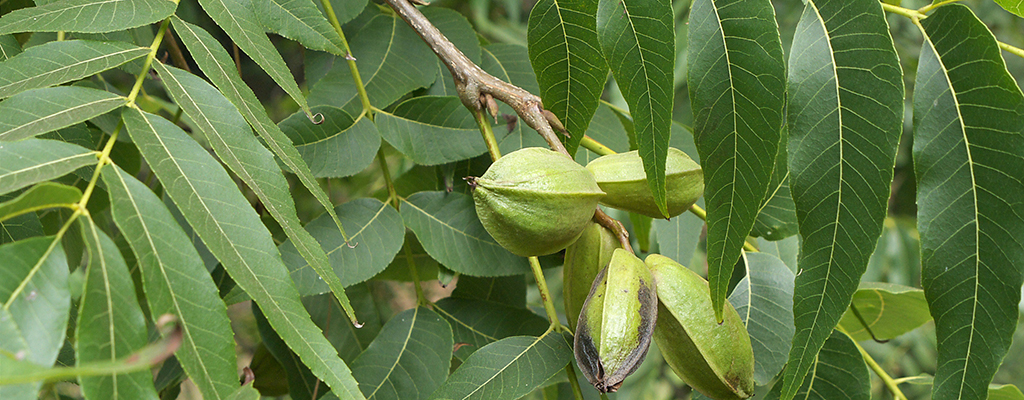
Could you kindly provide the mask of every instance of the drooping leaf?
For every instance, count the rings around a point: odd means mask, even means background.
[[[0,121],[0,141],[16,141],[69,126],[106,113],[125,104],[126,98],[109,92],[90,88],[62,86],[58,87],[36,89],[20,93],[0,102],[0,115],[5,115]]]
[[[243,116],[261,137],[275,155],[295,174],[307,189],[325,209],[340,230],[342,225],[334,211],[334,207],[327,195],[321,188],[298,152],[288,138],[270,118],[258,99],[237,73],[228,54],[210,34],[198,27],[175,18],[174,25],[176,31],[202,70],[227,99],[241,112]]]
[[[529,265],[526,258],[514,255],[499,245],[486,231],[476,215],[475,207],[471,197],[462,193],[428,192],[418,192],[402,202],[401,214],[405,223],[416,235],[428,254],[445,266],[455,271],[474,276],[502,276],[522,274],[529,271]]]
[[[867,400],[871,399],[871,381],[867,367],[861,355],[855,345],[849,337],[838,331],[834,332],[828,337],[820,351],[813,359],[813,364],[814,375],[806,378],[796,393],[800,399],[815,400],[832,400],[836,399]],[[776,400],[782,398],[783,383],[780,379],[765,397],[766,400]]]
[[[751,234],[752,236],[759,237],[774,241],[785,239],[798,233],[799,227],[797,221],[796,212],[789,185],[788,152],[784,146],[778,152],[767,194],[759,209]],[[788,132],[783,128],[780,143],[788,143]]]
[[[306,100],[295,81],[283,59],[264,32],[263,27],[256,15],[252,1],[238,0],[200,0],[200,4],[209,16],[231,37],[232,41],[266,72],[299,106],[309,117],[313,117]],[[179,27],[176,20],[175,28]]]
[[[113,218],[135,255],[151,315],[155,317],[169,313],[176,316],[182,329],[182,346],[175,354],[182,367],[206,398],[217,399],[226,397],[239,387],[236,372],[235,345],[225,305],[217,295],[217,289],[195,248],[167,209],[148,187],[115,165],[103,168],[102,177],[110,194]]]
[[[542,385],[551,377],[562,370],[572,360],[571,338],[555,331],[550,331],[539,337],[527,336],[513,336],[492,343],[478,350],[463,363],[431,397],[433,399],[495,399],[502,398],[517,399],[531,392]]]
[[[13,11],[0,18],[0,35],[21,32],[55,32],[59,31],[72,32],[95,33],[118,31],[149,24],[162,20],[171,15],[177,7],[177,2],[172,0],[60,0],[33,7],[25,8]]]
[[[4,260],[4,268],[0,270],[0,302],[6,322],[2,324],[6,333],[17,332],[21,339],[6,335],[3,347],[6,351],[15,341],[19,342],[13,355],[29,367],[43,369],[53,364],[64,341],[69,310],[71,305],[68,284],[68,264],[62,247],[52,236],[32,238],[0,245],[0,259]],[[0,396],[18,399],[32,399],[37,398],[40,384],[30,379],[9,384],[22,383],[14,386],[0,386]],[[26,373],[27,368],[16,365],[9,371],[0,371],[0,377],[7,379],[20,373]],[[14,364],[5,359],[0,365]]]
[[[269,232],[238,190],[234,183],[211,156],[177,126],[162,118],[130,108],[123,115],[128,132],[170,196],[180,208],[182,213],[210,249],[217,257],[239,287],[251,296],[266,314],[269,321],[289,346],[318,377],[328,383],[333,390],[358,398],[362,397],[348,368],[312,322],[299,300],[299,295],[289,277]]]
[[[850,309],[843,315],[839,325],[856,341],[872,340],[886,340],[894,338],[912,330],[931,320],[924,292],[920,289],[888,283],[872,282],[864,282],[854,295]]]
[[[938,356],[933,399],[984,398],[987,386],[1006,353],[1017,324],[1022,278],[1021,262],[1024,258],[1024,242],[1018,232],[1024,231],[1024,204],[1015,200],[1024,190],[1024,184],[1017,177],[1024,166],[1024,96],[1006,68],[993,34],[968,8],[960,5],[939,7],[923,23],[925,38],[920,60],[914,101],[915,131],[914,157],[918,188],[918,224],[921,240],[922,280],[931,313],[935,320]]]
[[[381,137],[372,121],[365,117],[355,120],[346,112],[333,106],[317,106],[312,108],[313,112],[321,115],[325,118],[321,124],[314,124],[301,113],[296,113],[279,123],[279,127],[292,141],[304,161],[308,164],[313,176],[320,178],[337,178],[353,175],[361,171],[375,159],[381,142]]]
[[[149,49],[120,42],[103,42],[83,40],[70,40],[50,42],[30,48],[7,61],[0,63],[0,98],[5,98],[26,90],[51,86],[80,79],[118,66],[148,53]]]
[[[417,163],[423,165],[433,165],[464,160],[486,153],[487,148],[473,117],[457,97],[445,97],[423,96],[404,101],[395,108],[392,113],[381,112],[377,114],[375,121],[382,136],[397,149]],[[500,126],[494,130],[501,130]]]
[[[334,224],[326,215],[322,215],[306,225],[306,230],[316,239],[327,254],[331,267],[343,286],[349,286],[368,280],[381,271],[392,261],[401,248],[404,240],[405,229],[400,214],[392,207],[373,198],[362,198],[345,203],[335,209],[347,231],[354,233],[349,239],[354,247],[348,245]],[[298,253],[291,239],[280,246],[282,257],[302,295],[318,294],[329,290],[328,286]]]
[[[895,156],[904,114],[902,73],[880,3],[873,0],[828,0],[808,2],[797,26],[789,63],[789,94],[788,113],[790,186],[802,235],[799,269],[795,283],[794,310],[796,330],[788,364],[784,373],[783,399],[791,399],[813,363],[814,357],[846,309],[876,243],[886,213]]]
[[[528,29],[528,44],[531,62],[541,89],[540,93],[546,108],[557,116],[570,134],[561,138],[570,154],[574,155],[596,111],[608,74],[608,67],[602,55],[596,29],[597,0],[574,1],[552,0],[543,0],[534,5],[530,15]]]
[[[129,270],[116,245],[89,217],[80,217],[79,221],[83,239],[86,244],[88,265],[86,270],[84,287],[79,307],[75,337],[75,361],[77,365],[103,361],[114,362],[144,347],[147,343],[147,330],[145,318],[135,296],[135,289]],[[158,399],[151,375],[147,370],[128,374],[79,378],[79,382],[85,398],[96,399],[128,398],[135,399]]]
[[[746,276],[738,283],[728,299],[743,320],[751,339],[755,360],[754,380],[759,385],[768,385],[785,365],[794,332],[792,302],[794,274],[782,261],[772,255],[761,253],[744,253],[743,259],[747,272]]]
[[[501,303],[453,297],[438,300],[436,310],[452,327],[455,343],[460,347],[454,352],[456,356],[463,360],[479,349],[488,344],[507,337],[523,335],[542,335],[550,325],[549,321],[527,309],[511,307]]]
[[[252,3],[255,14],[262,24],[270,31],[298,42],[308,49],[331,52],[340,55],[344,46],[340,37],[317,7],[311,0],[254,0]]]
[[[5,221],[11,218],[27,213],[48,208],[63,207],[70,208],[82,198],[82,192],[76,187],[50,182],[43,182],[27,190],[14,199],[0,203],[0,221]]]
[[[350,47],[371,105],[383,109],[412,90],[430,85],[434,80],[437,69],[429,67],[434,65],[436,57],[407,24],[396,16],[381,14],[373,17],[354,37],[350,37]],[[353,115],[357,115],[363,110],[348,63],[339,58],[324,77],[319,80],[310,90],[309,102],[314,105],[329,105],[341,108]]]
[[[667,213],[665,179],[665,168],[670,134],[673,97],[674,41],[673,12],[670,2],[643,0],[600,0],[597,15],[597,33],[602,52],[629,107],[634,123],[639,153],[642,158],[650,189],[662,213]]]
[[[417,307],[403,312],[391,318],[369,346],[352,364],[353,375],[358,381],[363,394],[368,399],[425,399],[447,378],[450,367],[452,346],[452,327],[434,311],[424,307]]]
[[[752,228],[771,179],[780,140],[785,89],[785,66],[772,3],[766,0],[696,0],[691,6],[688,31],[689,48],[687,78],[691,106],[694,116],[694,136],[703,164],[708,231],[707,250],[708,275],[712,301],[716,316],[720,320],[733,269],[746,237]]]

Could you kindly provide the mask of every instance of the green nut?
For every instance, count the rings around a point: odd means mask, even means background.
[[[607,206],[656,218],[666,218],[657,207],[647,181],[642,161],[637,151],[602,156],[590,162],[586,168],[593,173],[599,186],[607,195],[600,202]],[[683,213],[699,199],[704,189],[702,168],[682,151],[675,148],[669,148],[666,164],[666,184],[668,217],[674,217]]]
[[[576,240],[593,216],[600,198],[604,195],[589,171],[566,156],[544,148],[524,148],[508,154],[494,162],[482,177],[467,177],[473,191],[476,212],[485,229],[500,245],[518,256],[538,256],[554,253],[565,248]]]
[[[657,293],[652,275],[643,262],[630,252],[623,249],[615,249],[608,265],[597,276],[578,319],[574,343],[575,358],[583,374],[597,390],[603,393],[617,391],[623,380],[635,371],[643,361],[649,348],[657,318]]]
[[[696,390],[713,399],[744,399],[752,396],[754,392],[754,361],[750,338],[740,317],[732,305],[726,301],[724,311],[724,320],[720,325],[716,320],[707,280],[669,258],[659,255],[649,255],[645,261],[657,283],[660,320],[654,332],[654,338],[666,361],[682,380]]]
[[[565,259],[563,266],[563,296],[566,316],[571,329],[575,330],[578,317],[595,279],[601,269],[609,264],[614,250],[621,247],[619,240],[611,231],[596,223],[589,222],[581,235],[573,244],[566,248]]]

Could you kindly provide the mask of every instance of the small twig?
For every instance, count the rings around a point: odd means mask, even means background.
[[[604,227],[608,229],[617,236],[623,248],[628,251],[635,254],[631,246],[628,232],[622,224],[621,222],[609,216],[597,207],[593,220]]]
[[[177,67],[190,73],[192,72],[171,30],[168,30],[165,35],[165,39],[168,45],[168,49],[172,59]]]

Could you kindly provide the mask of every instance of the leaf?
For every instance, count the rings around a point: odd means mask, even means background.
[[[309,118],[314,118],[304,97],[283,59],[264,32],[254,10],[253,2],[244,0],[200,0],[199,3],[209,16],[231,37],[232,41],[266,72],[298,105]],[[176,29],[181,29],[177,21],[175,25]],[[206,73],[206,68],[202,68]]]
[[[410,91],[431,85],[435,78],[435,56],[407,24],[395,16],[380,14],[372,18],[350,41],[350,47],[371,105],[383,109]],[[310,88],[309,102],[314,105],[329,105],[341,108],[353,115],[358,115],[363,109],[348,63],[338,59],[328,73]]]
[[[506,338],[490,344],[480,349],[468,358],[430,398],[434,399],[517,399],[533,391],[563,369],[572,360],[571,346],[567,343],[571,339],[558,332],[550,331],[540,337],[526,336],[517,336]]]
[[[64,86],[31,90],[17,94],[0,103],[0,114],[6,117],[0,121],[0,141],[16,141],[69,126],[106,113],[120,107],[126,103],[126,98],[112,93],[90,88]]]
[[[344,312],[335,298],[330,293],[303,297],[302,302],[314,321],[321,329],[337,351],[340,357],[349,365],[368,346],[381,330],[382,324],[377,308],[369,287],[365,284],[357,284],[346,289],[358,318],[363,324],[362,328],[357,328],[346,319]]]
[[[797,392],[798,398],[810,400],[826,399],[831,400],[837,399],[866,400],[871,399],[871,381],[868,370],[860,353],[849,337],[838,331],[834,331],[825,342],[818,355],[814,356],[813,375],[807,378]],[[766,400],[778,400],[783,389],[783,384],[780,380],[765,397]]]
[[[170,196],[181,209],[182,213],[210,249],[217,257],[239,287],[251,296],[264,311],[272,325],[289,346],[318,377],[328,383],[333,390],[356,397],[360,395],[347,367],[337,356],[301,306],[299,295],[290,279],[269,233],[227,174],[208,153],[176,126],[161,118],[130,108],[123,115],[128,132]]]
[[[21,215],[2,222],[0,222],[0,244],[8,243],[36,236],[42,236],[44,235],[42,226],[38,217],[35,213]]]
[[[394,108],[393,113],[381,112],[377,114],[375,121],[382,136],[399,151],[420,165],[433,165],[464,160],[486,153],[488,148],[473,117],[457,97],[446,97],[424,96],[404,101]]]
[[[173,14],[177,6],[177,2],[170,0],[60,0],[37,6],[15,10],[0,17],[0,35],[21,32],[55,32],[59,31],[72,32],[95,33],[118,31],[150,24],[164,19]]]
[[[636,129],[636,135],[639,151],[656,204],[667,215],[665,180],[665,168],[670,134],[673,97],[672,75],[675,56],[674,47],[673,11],[670,2],[643,0],[600,0],[597,15],[598,41],[618,86],[629,107]]]
[[[529,271],[529,266],[526,258],[516,256],[496,243],[483,227],[476,215],[475,207],[471,197],[462,193],[426,192],[419,192],[404,200],[401,212],[405,224],[414,232],[428,254],[443,265],[457,272],[475,276],[502,276],[523,274]]]
[[[1024,17],[1024,3],[1020,0],[995,0],[996,3],[1006,10],[1018,16]]]
[[[5,361],[0,363],[0,376],[4,381],[2,385],[32,382],[37,379],[9,381],[12,376],[31,372],[30,368],[40,369],[53,365],[64,342],[70,304],[70,293],[68,287],[68,264],[62,247],[52,236],[37,237],[0,245],[0,259],[4,260],[4,268],[0,270],[0,306],[4,333],[16,332],[21,342],[16,346],[21,350],[13,355],[22,363],[9,370],[5,367],[14,363]],[[39,383],[30,383],[17,386],[0,386],[0,393],[5,399],[9,396],[16,399],[32,399],[38,397]],[[7,349],[9,336],[5,334],[4,344],[0,348]],[[10,356],[0,352],[0,358]]]
[[[783,399],[791,399],[811,366],[815,355],[845,311],[880,234],[889,196],[895,156],[904,114],[902,73],[880,4],[873,0],[828,0],[807,3],[796,31],[790,60],[788,113],[790,186],[802,237],[799,268],[795,284],[794,307],[796,330],[789,362],[784,373]]]
[[[601,103],[598,107],[586,131],[586,136],[604,145],[614,151],[619,152],[624,152],[629,151],[628,134],[614,113],[609,106]],[[599,157],[599,155],[589,150],[578,150],[575,157],[576,161],[582,165],[586,165],[591,161]]]
[[[334,211],[333,204],[316,181],[307,165],[303,162],[299,153],[278,126],[272,121],[255,95],[236,72],[233,62],[217,41],[205,31],[198,27],[175,18],[174,26],[179,36],[186,45],[200,68],[225,96],[236,107],[274,153],[299,179],[307,189],[325,209],[345,237],[341,223]]]
[[[117,247],[110,238],[97,227],[90,217],[80,217],[79,220],[83,239],[86,245],[88,265],[86,270],[84,287],[77,316],[77,325],[75,333],[75,363],[80,366],[92,362],[108,361],[114,362],[144,347],[147,343],[148,332],[144,316],[135,296],[135,289],[131,275]],[[139,399],[158,399],[150,371],[139,371],[130,374],[79,378],[79,382],[85,398],[98,399],[124,398]]]
[[[295,113],[279,123],[279,128],[289,137],[315,178],[338,178],[353,175],[365,169],[375,158],[381,142],[381,137],[372,121],[367,118],[354,119],[343,110],[330,106],[317,106],[312,108],[313,112],[323,115],[324,119],[321,124],[314,124],[301,113]]]
[[[496,302],[452,297],[438,300],[436,310],[452,327],[455,343],[461,345],[455,353],[458,358],[465,360],[477,350],[488,344],[507,337],[523,335],[542,335],[551,325],[549,321],[525,308],[517,308]]]
[[[229,396],[224,399],[229,400],[259,400],[260,396],[259,392],[253,388],[252,384],[248,384],[239,388]]]
[[[304,365],[296,354],[289,349],[285,343],[270,325],[266,318],[257,305],[253,303],[251,307],[258,332],[264,347],[277,362],[277,370],[266,371],[265,362],[256,363],[257,355],[254,355],[253,367],[257,382],[265,381],[267,377],[278,381],[281,374],[285,375],[287,381],[282,394],[288,393],[293,400],[315,400],[317,395],[327,391],[326,385],[321,389],[320,380]],[[263,387],[258,389],[269,393],[266,389],[266,382],[262,382]],[[273,375],[264,373],[272,371]]]
[[[989,385],[987,394],[989,400],[1024,400],[1024,394],[1014,385],[1007,384],[1005,385]]]
[[[872,340],[887,340],[897,337],[914,329],[931,320],[924,292],[919,289],[888,283],[864,282],[854,295],[851,306],[857,309],[856,314],[852,308],[846,311],[839,324],[851,338],[857,341]],[[864,327],[870,328],[870,334]]]
[[[0,203],[0,222],[20,215],[49,208],[62,207],[71,208],[76,205],[82,196],[82,192],[76,187],[50,182],[43,182],[27,190],[14,199]]]
[[[21,46],[17,39],[13,35],[7,34],[9,35],[0,35],[0,61],[4,61],[22,52]]]
[[[452,292],[452,297],[459,298],[489,301],[517,308],[526,309],[526,283],[523,275],[517,275],[502,277],[489,277],[485,278],[466,275],[461,275],[456,283],[456,287]]]
[[[527,37],[531,63],[541,89],[540,93],[546,108],[557,116],[570,134],[562,139],[569,154],[574,155],[596,111],[608,74],[608,67],[602,56],[596,30],[597,0],[580,1],[542,0],[535,4],[530,14]]]
[[[32,47],[0,64],[0,98],[5,98],[26,90],[51,86],[84,78],[118,66],[149,53],[149,49],[119,42],[102,42],[83,40],[68,40],[51,42]]]
[[[759,386],[768,385],[782,369],[785,365],[794,332],[792,306],[792,299],[794,275],[782,261],[772,255],[761,253],[744,253],[742,259],[746,268],[746,275],[737,285],[728,299],[739,314],[751,337],[755,362],[754,379]]]
[[[330,52],[341,56],[344,45],[342,39],[311,0],[254,0],[252,4],[256,16],[269,31],[298,42],[308,49]]]
[[[452,329],[436,312],[424,307],[417,307],[398,314],[387,323],[366,350],[352,363],[353,375],[360,383],[360,388],[367,399],[426,399],[447,377],[451,362],[452,336]]]
[[[355,232],[349,239],[354,247],[348,245],[332,221],[324,214],[307,224],[306,229],[326,252],[333,271],[340,280],[341,285],[349,286],[368,280],[381,271],[392,261],[401,248],[404,241],[405,229],[400,215],[393,207],[371,198],[360,198],[336,207],[335,211],[349,232]],[[295,249],[293,241],[290,239],[279,247],[285,264],[302,295],[318,294],[329,290],[318,273],[311,269]]]
[[[688,30],[689,48],[687,78],[691,107],[694,114],[694,134],[704,173],[705,191],[704,195],[707,206],[707,252],[708,274],[712,303],[717,318],[721,320],[731,275],[746,237],[752,228],[771,179],[780,140],[785,89],[785,67],[773,6],[766,0],[696,0],[691,7]]]
[[[226,397],[237,388],[235,345],[225,305],[217,295],[217,289],[189,238],[182,232],[174,218],[160,200],[142,183],[116,166],[109,166],[102,171],[103,180],[110,194],[113,219],[136,256],[151,315],[174,314],[182,327],[182,345],[176,356],[182,367],[206,398],[214,399]]]
[[[653,220],[653,224],[659,249],[659,253],[685,265],[690,263],[698,246],[705,222],[694,214],[687,212],[670,220],[660,219]],[[690,268],[696,268],[696,265],[689,265]]]
[[[480,66],[488,73],[504,81],[520,87],[532,93],[539,93],[539,89],[535,75],[529,62],[529,57],[527,47],[509,44],[495,43],[483,47]],[[524,123],[519,122],[514,110],[506,104],[499,102],[499,114],[508,116],[505,122],[507,127],[503,131],[508,133],[498,141],[502,154],[506,154],[524,147],[546,147],[547,145],[543,138]]]
[[[783,261],[790,270],[795,273],[797,266],[799,250],[799,235],[794,235],[782,240],[776,241],[768,241],[763,238],[758,238],[757,241],[759,251],[764,253],[773,255]]]
[[[797,234],[799,229],[796,216],[795,205],[793,201],[789,184],[788,156],[785,148],[781,148],[776,158],[775,166],[766,196],[759,210],[750,236],[760,237],[774,241],[781,240]],[[781,138],[781,143],[788,143],[788,134],[784,129]]]
[[[471,61],[475,64],[480,65],[481,59],[481,44],[476,32],[468,20],[457,11],[448,8],[436,7],[421,8],[423,15]],[[440,96],[459,96],[453,79],[449,70],[440,59],[435,57],[435,62],[438,71],[434,82],[430,87],[426,94]]]
[[[407,231],[405,235],[405,241],[402,249],[385,269],[373,277],[374,280],[390,280],[408,282],[414,281],[409,266],[411,260],[417,271],[417,280],[419,280],[419,276],[428,277],[434,277],[438,276],[440,264],[429,256],[411,231]]]
[[[1017,177],[1024,165],[1024,96],[1007,71],[994,36],[965,6],[952,5],[938,8],[922,24],[926,40],[921,53],[914,100],[915,130],[914,160],[918,186],[918,224],[921,239],[922,283],[935,324],[938,355],[933,398],[938,399],[984,398],[987,386],[1005,355],[1016,327],[1022,279],[1020,265],[1024,257],[1024,243],[1018,233],[1024,230],[1024,205],[1015,200],[1024,190],[1024,184]]]

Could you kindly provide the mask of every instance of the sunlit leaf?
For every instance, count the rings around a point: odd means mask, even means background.
[[[23,214],[48,208],[63,207],[71,208],[82,198],[82,192],[76,187],[50,182],[43,182],[27,190],[14,199],[0,203],[0,222]]]
[[[343,44],[340,37],[317,7],[312,0],[253,0],[252,5],[257,17],[269,31],[298,42],[308,49],[330,52],[336,54],[342,54]]]
[[[1020,0],[995,0],[995,2],[1008,11],[1021,17],[1024,17],[1024,3]]]
[[[783,399],[791,399],[812,366],[815,356],[847,308],[874,247],[886,214],[897,146],[902,131],[904,110],[902,72],[880,3],[874,0],[807,1],[795,34],[789,63],[788,108],[790,186],[796,208],[802,239],[798,274],[795,282],[794,311],[796,330],[788,364],[784,373]]]
[[[874,340],[886,340],[894,338],[912,330],[931,320],[924,292],[920,289],[893,284],[874,282],[863,283],[852,298],[851,309],[847,310],[840,321],[840,325],[855,341]]]
[[[80,40],[50,42],[30,48],[7,61],[0,63],[0,98],[5,98],[20,92],[31,89],[51,86],[80,79],[118,66],[148,53],[149,49],[120,42],[104,42]]]
[[[375,159],[381,142],[381,137],[372,121],[365,117],[356,120],[348,113],[338,108],[330,106],[317,106],[312,108],[313,112],[322,115],[324,119],[322,123],[316,125],[300,112],[292,115],[279,123],[280,129],[289,137],[315,177],[329,177],[333,178],[351,176],[361,171]]]
[[[782,261],[772,255],[760,253],[745,253],[742,258],[747,274],[736,286],[728,300],[733,305],[743,321],[751,338],[755,361],[754,380],[759,385],[768,385],[785,365],[794,332],[792,306],[792,299],[794,275]]]
[[[425,307],[415,307],[392,317],[369,346],[352,364],[353,375],[359,382],[360,388],[367,399],[425,399],[446,379],[450,367],[452,346],[452,327],[435,312]]]
[[[925,39],[918,68],[914,104],[915,128],[914,157],[917,180],[918,220],[921,241],[922,283],[935,324],[938,355],[933,399],[984,398],[986,389],[1006,353],[1016,327],[1022,279],[1020,265],[1024,257],[1024,242],[1018,232],[1024,232],[1024,204],[1016,200],[1024,190],[1024,183],[1018,178],[1024,165],[1024,96],[1006,68],[995,39],[986,26],[965,5],[942,6],[922,22]]]
[[[117,31],[123,30],[153,23],[171,15],[177,7],[177,2],[172,0],[58,0],[37,6],[16,10],[0,17],[0,34],[23,32],[58,32],[56,31],[95,33]]]
[[[106,113],[125,104],[126,98],[109,92],[83,87],[64,87],[41,88],[20,93],[0,102],[0,114],[5,116],[0,122],[0,141],[16,141],[69,126]]]

